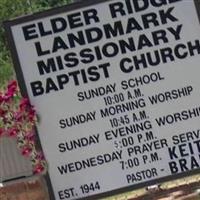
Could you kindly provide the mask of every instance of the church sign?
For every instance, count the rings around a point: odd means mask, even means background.
[[[37,127],[38,133],[43,150],[49,165],[49,178],[56,200],[102,197],[108,195],[165,181],[199,172],[200,166],[200,61],[200,29],[197,8],[197,1],[173,0],[89,0],[19,18],[5,22],[5,26],[17,76],[23,95],[27,95],[40,116],[40,122]]]

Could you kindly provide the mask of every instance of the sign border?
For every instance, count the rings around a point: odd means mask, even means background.
[[[22,96],[28,97],[27,86],[26,88],[25,82],[18,55],[11,28],[12,26],[31,21],[46,17],[48,17],[65,12],[71,11],[93,5],[110,1],[113,0],[89,0],[85,1],[84,0],[69,4],[68,5],[43,11],[29,15],[27,15],[17,18],[5,21],[3,23],[4,28],[6,32],[6,37],[8,45],[8,49],[10,50],[13,63],[17,79],[21,92]],[[147,181],[146,182],[128,186],[122,188],[116,189],[98,194],[87,196],[89,197],[78,198],[84,200],[92,200],[96,199],[110,196],[137,189],[146,187],[154,184],[158,184],[163,182],[170,181],[180,178],[182,178],[200,173],[200,168],[187,172],[183,172],[179,174],[175,175],[171,175],[153,180]],[[49,195],[50,200],[56,200],[54,194],[53,189],[48,171],[44,177],[46,181],[48,189]],[[196,8],[196,13],[200,24],[200,0],[192,0]],[[36,130],[39,146],[41,147],[39,138],[38,131]]]

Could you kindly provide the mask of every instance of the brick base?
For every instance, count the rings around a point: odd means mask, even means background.
[[[22,183],[17,183],[0,188],[0,199],[3,200],[48,200],[48,194],[46,188],[46,186],[43,179],[39,178],[38,179],[30,181],[20,182]]]

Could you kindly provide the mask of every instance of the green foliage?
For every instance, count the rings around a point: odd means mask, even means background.
[[[7,20],[24,15],[33,13],[51,8],[60,6],[68,4],[72,2],[72,0],[0,0],[0,87],[5,84],[8,80],[12,79],[14,75],[14,70],[13,72],[12,64],[8,48],[7,49],[6,43],[5,32],[2,25],[3,21]]]
[[[13,69],[11,66],[12,66],[10,61],[1,61],[0,59],[0,92],[1,90],[6,84],[9,80],[13,79],[14,74]]]
[[[5,35],[2,23],[5,20],[10,19],[23,14],[27,14],[29,12],[30,6],[27,5],[27,1],[25,0],[0,0],[0,11],[1,9],[0,16],[0,50],[1,48],[0,57],[0,61],[1,59],[0,66],[1,66],[5,63],[3,62],[7,62],[11,59],[9,59],[8,51],[5,45],[6,42]]]
[[[40,8],[49,8],[56,7],[68,4],[72,2],[71,0],[59,0],[61,1],[57,0],[45,0],[47,1],[42,0],[38,0],[37,3],[38,6],[39,4]]]

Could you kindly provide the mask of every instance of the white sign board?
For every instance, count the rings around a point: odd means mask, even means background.
[[[185,176],[197,172],[200,167],[200,55],[200,28],[195,3],[191,0],[116,0],[106,1],[90,1],[72,5],[17,19],[6,23],[10,43],[16,64],[16,71],[22,88],[26,85],[27,93],[32,103],[36,108],[41,120],[37,128],[43,149],[49,165],[49,174],[56,200],[75,199],[113,192],[123,189],[140,187],[181,176]]]

